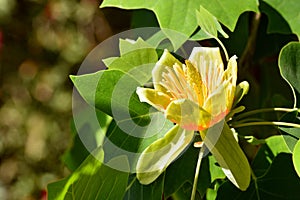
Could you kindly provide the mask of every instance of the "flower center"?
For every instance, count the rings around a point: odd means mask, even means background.
[[[202,93],[199,87],[198,88],[199,83],[200,85],[201,79],[199,79],[195,78],[195,74],[193,76],[189,69],[191,67],[186,65],[182,64],[182,68],[179,64],[174,64],[173,68],[167,67],[166,66],[166,71],[162,73],[162,77],[163,77],[162,81],[160,83],[167,91],[171,96],[171,100],[182,99],[189,99],[201,105],[204,102],[199,102],[199,96],[200,92]],[[198,72],[196,71],[192,73],[198,73],[196,77],[200,77]]]

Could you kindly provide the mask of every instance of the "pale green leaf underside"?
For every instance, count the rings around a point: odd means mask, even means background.
[[[141,9],[143,8],[151,10],[156,14],[160,27],[175,30],[185,34],[185,35],[190,36],[194,32],[198,25],[196,18],[196,10],[199,9],[200,5],[202,6],[215,16],[218,20],[226,26],[232,31],[233,31],[239,16],[246,11],[258,11],[258,4],[256,0],[239,0],[235,1],[225,0],[186,0],[178,1],[172,0],[168,1],[162,0],[152,1],[130,0],[104,0],[102,4],[101,3],[101,8],[106,7],[117,7],[125,9]]]
[[[300,67],[299,69],[300,63],[300,43],[298,42],[290,42],[290,43],[286,45],[281,49],[278,60],[280,72],[282,77],[287,81],[291,88],[293,92],[294,100],[294,106],[296,106],[297,98],[296,100],[296,95],[294,89],[295,88],[300,94]]]
[[[196,11],[196,15],[198,24],[204,32],[205,32],[212,37],[218,37],[217,31],[218,33],[218,31],[224,36],[222,37],[228,38],[228,36],[223,30],[221,26],[217,20],[211,13],[201,6],[199,11]]]
[[[163,172],[186,148],[191,142],[194,136],[194,131],[188,131],[179,127],[177,124],[173,128],[168,131],[164,137],[156,141],[144,150],[139,159],[136,167],[138,180],[143,184],[149,184],[153,182]]]

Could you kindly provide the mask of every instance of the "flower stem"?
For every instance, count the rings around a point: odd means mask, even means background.
[[[241,114],[237,116],[236,116],[234,120],[238,120],[255,114],[266,112],[291,112],[299,110],[298,111],[300,110],[296,108],[265,108],[263,109],[259,109],[246,112]]]
[[[197,188],[197,184],[199,175],[200,168],[202,159],[204,155],[204,153],[206,149],[206,147],[204,143],[203,145],[199,152],[197,164],[195,174],[193,185],[193,187],[191,196],[191,200],[194,200],[196,195]]]
[[[278,126],[287,126],[296,128],[300,128],[300,124],[291,123],[285,122],[270,121],[267,121],[263,122],[252,122],[237,124],[232,124],[231,127],[236,128],[238,128],[250,126],[263,126],[267,125]]]

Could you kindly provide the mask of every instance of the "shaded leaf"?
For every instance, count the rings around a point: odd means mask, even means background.
[[[279,12],[288,23],[289,24],[292,31],[294,33],[298,35],[298,39],[300,36],[300,25],[299,20],[300,22],[299,7],[299,2],[295,0],[286,1],[276,0],[263,0]]]
[[[166,197],[173,196],[171,197],[184,195],[186,192],[189,200],[192,190],[192,184],[193,184],[199,151],[199,148],[196,148],[191,145],[180,157],[167,168],[165,178],[165,187],[164,192]],[[197,189],[202,197],[206,192],[206,190],[209,186],[211,182],[210,177],[211,177],[209,169],[211,167],[209,161],[209,157],[203,158],[200,168],[200,172],[198,180]],[[188,184],[184,187],[185,192],[181,191],[179,193],[175,192],[179,190],[180,187],[182,191],[183,184]],[[213,165],[212,168],[217,166]],[[219,170],[221,170],[219,166]]]
[[[261,12],[265,13],[268,17],[268,25],[267,32],[270,33],[275,33],[290,34],[292,33],[288,23],[287,22],[280,14],[280,13],[268,4],[265,2],[261,2],[260,4],[260,8]]]
[[[252,181],[248,189],[244,193],[236,188],[229,182],[224,183],[219,189],[217,195],[217,199],[227,200],[231,199],[240,200],[259,200],[263,199],[282,200],[287,199],[295,200],[299,198],[300,192],[300,180],[296,173],[293,169],[292,156],[291,154],[281,153],[275,158],[272,164],[265,175],[257,178],[257,179]]]
[[[165,121],[162,113],[157,112],[157,117],[152,118],[152,122],[157,120],[159,124],[153,124],[153,126],[137,127],[131,131],[125,129],[123,125],[113,120],[108,128],[105,140],[104,141],[103,148],[106,154],[105,160],[107,161],[115,157],[124,155],[128,156],[129,165],[132,172],[135,172],[138,159],[141,153],[151,144],[157,140],[163,137],[168,131],[170,129],[175,125],[169,121]],[[126,120],[123,124],[126,125]],[[115,168],[119,168],[117,165]]]
[[[264,144],[260,147],[258,152],[251,164],[252,169],[256,176],[259,177],[264,175],[270,166],[272,162],[277,155],[281,153],[291,153],[291,152],[286,143],[282,135],[275,135],[277,136],[272,136],[266,139],[265,140],[265,144]]]
[[[115,169],[110,168],[102,163],[104,154],[102,149],[97,149],[93,155],[89,155],[79,168],[67,178],[64,179],[58,182],[52,183],[48,185],[48,199],[90,199],[105,200],[109,199],[111,200],[122,199],[124,195],[128,179],[128,173],[115,170]],[[124,167],[128,166],[127,160],[123,157],[119,157],[118,162],[122,163]]]
[[[162,199],[164,187],[164,174],[163,174],[157,179],[152,183],[148,185],[144,185],[140,184],[138,180],[137,181],[136,176],[134,173],[131,178],[133,182],[129,189],[128,189],[124,198],[122,199],[125,200],[132,200],[136,199],[143,200],[157,200]],[[131,183],[130,180],[129,183]]]
[[[62,158],[65,163],[70,170],[73,171],[82,163],[89,154],[89,150],[95,149],[99,146],[102,145],[104,137],[106,133],[107,128],[111,121],[111,117],[96,109],[97,124],[93,124],[93,120],[89,120],[93,117],[91,114],[92,112],[88,106],[87,108],[83,109],[77,114],[73,113],[74,118],[72,122],[72,127],[71,125],[73,136],[72,145],[69,150],[65,152]],[[84,143],[82,140],[82,132],[84,135]],[[90,149],[88,149],[84,146],[88,144]]]

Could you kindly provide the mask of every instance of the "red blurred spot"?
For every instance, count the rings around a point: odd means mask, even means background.
[[[40,200],[47,200],[47,193],[46,189],[43,189],[41,192],[41,196]]]

